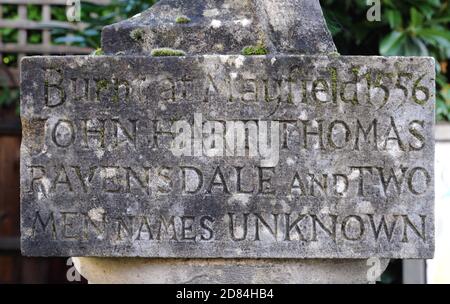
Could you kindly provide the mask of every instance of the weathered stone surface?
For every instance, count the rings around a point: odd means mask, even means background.
[[[370,261],[348,259],[344,260],[296,259],[166,259],[121,258],[73,258],[74,266],[90,283],[99,284],[139,284],[143,283],[150,284],[367,284],[369,280],[375,281],[385,270],[388,265],[389,260]],[[373,271],[375,276],[371,278]]]
[[[192,0],[161,0],[150,9],[130,19],[105,27],[102,34],[102,46],[106,54],[149,54],[153,49],[162,48],[169,48],[180,49],[191,55],[198,54],[240,54],[243,48],[250,45],[263,45],[273,54],[319,54],[337,52],[331,37],[326,26],[318,0]]]
[[[434,193],[434,61],[429,58],[338,57],[308,56],[208,56],[167,58],[105,57],[57,57],[27,58],[22,61],[22,98],[23,140],[21,169],[22,213],[22,250],[25,255],[59,256],[225,257],[308,258],[432,258],[434,247],[433,197]],[[207,136],[207,121],[228,127],[227,122],[249,123],[248,138],[258,138],[266,121],[273,131],[278,121],[280,138],[268,155],[250,139],[243,150],[248,154],[255,148],[259,153],[253,157],[232,154],[216,155],[222,135],[204,143],[205,150],[199,156],[194,148],[202,141],[191,141],[191,156],[176,156],[172,145],[179,137],[171,126],[183,120],[185,128],[191,127],[192,137]]]

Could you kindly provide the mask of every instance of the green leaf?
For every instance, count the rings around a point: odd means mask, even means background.
[[[406,34],[403,32],[394,31],[383,39],[380,44],[380,54],[386,56],[399,55],[400,53],[399,52],[403,44],[406,40]]]
[[[421,29],[416,32],[417,35],[420,35],[425,37],[434,38],[438,38],[440,37],[446,39],[450,41],[450,31],[446,30],[442,30],[435,28],[428,28],[426,29]]]
[[[442,0],[428,0],[426,1],[427,3],[428,4],[435,7],[436,8],[440,8],[442,6],[441,1]]]
[[[427,3],[423,4],[417,4],[417,6],[420,11],[427,19],[431,19],[436,12],[437,12],[436,8],[435,8]]]
[[[443,117],[447,117],[448,113],[449,113],[449,109],[448,107],[442,99],[438,98],[436,101],[436,113],[438,116],[440,118],[440,116]],[[441,119],[439,119],[439,120],[443,120]]]
[[[411,43],[414,45],[417,52],[417,56],[430,56],[430,54],[427,47],[424,42],[420,39],[416,37],[411,37]]]
[[[424,20],[424,16],[416,9],[413,6],[410,11],[411,19],[410,25],[413,29],[420,28],[423,24]]]
[[[403,25],[403,21],[402,16],[400,12],[396,10],[388,10],[386,13],[387,18],[389,22],[391,29],[400,29]]]
[[[426,23],[430,24],[450,23],[448,22],[450,22],[450,16],[446,16],[444,17],[434,18],[428,22]]]

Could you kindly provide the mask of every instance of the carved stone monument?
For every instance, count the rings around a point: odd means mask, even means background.
[[[149,10],[123,22],[105,27],[102,39],[105,56],[25,58],[22,62],[22,107],[23,137],[21,170],[22,218],[22,252],[30,256],[80,256],[75,261],[78,268],[91,282],[208,283],[358,283],[376,280],[367,275],[371,266],[376,266],[380,276],[390,258],[432,258],[434,250],[434,115],[435,85],[434,62],[432,58],[376,57],[350,57],[338,55],[324,22],[319,2],[307,0],[262,1],[162,0]]]

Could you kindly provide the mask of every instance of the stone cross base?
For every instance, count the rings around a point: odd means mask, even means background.
[[[380,264],[376,272],[371,272],[372,266],[367,265],[367,260],[319,260],[241,259],[165,259],[109,258],[72,258],[76,268],[91,284],[138,284],[142,283],[153,284],[362,284],[369,283],[372,273],[382,274],[388,266],[389,260],[380,260]]]

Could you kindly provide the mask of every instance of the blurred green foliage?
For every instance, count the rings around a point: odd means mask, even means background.
[[[450,71],[448,64],[450,56],[450,9],[449,0],[381,0],[382,20],[378,22],[369,22],[366,15],[369,7],[366,0],[320,0],[325,14],[326,19],[340,53],[344,55],[369,55],[432,56],[436,58],[437,80],[437,119],[450,121],[450,86],[448,82]],[[53,29],[52,34],[55,44],[69,44],[100,49],[101,30],[103,26],[135,15],[145,10],[158,0],[113,0],[109,6],[99,6],[87,3],[82,3],[81,20],[91,25],[83,31],[76,32],[60,29]],[[0,106],[11,104],[11,99],[16,97],[18,93],[0,87]],[[4,42],[17,42],[17,29],[0,29]],[[28,18],[39,22],[41,18],[41,7],[34,5],[28,5]],[[64,6],[52,7],[52,19],[66,21],[66,10]],[[3,18],[17,19],[17,7],[13,5],[3,5]],[[17,56],[13,54],[4,54],[3,64],[9,66],[17,66]],[[40,43],[42,38],[40,32],[31,31],[28,35],[28,43]]]
[[[381,0],[381,22],[368,22],[367,17],[368,6],[366,0],[321,0],[327,22],[336,44],[341,54],[346,55],[423,56],[431,56],[436,59],[437,79],[437,98],[436,105],[437,119],[450,121],[450,86],[448,82],[450,76],[448,64],[450,56],[450,9],[449,0]]]
[[[82,31],[77,31],[62,29],[52,29],[53,44],[68,44],[96,49],[95,54],[101,54],[101,50],[99,50],[101,37],[101,30],[103,26],[131,17],[147,9],[158,0],[112,0],[111,4],[105,6],[101,6],[82,2],[81,17],[82,22],[89,24],[89,27]],[[0,73],[0,109],[3,107],[18,106],[18,101],[19,91],[15,88],[8,88],[7,83],[7,79],[1,79],[9,75],[6,73]],[[18,38],[18,30],[14,29],[0,28],[0,32],[3,43],[16,43]],[[41,6],[31,4],[27,6],[27,16],[29,20],[38,21],[42,21],[42,15]],[[66,6],[52,6],[52,20],[67,22]],[[10,54],[3,54],[2,62],[0,62],[0,68],[11,67],[17,67],[17,55],[12,53]],[[18,19],[18,12],[17,5],[2,5],[4,19]],[[31,44],[38,44],[42,42],[42,36],[41,31],[28,31],[27,42]]]
[[[82,21],[89,24],[89,27],[83,31],[74,32],[70,32],[71,35],[67,35],[68,31],[66,30],[54,30],[52,36],[55,38],[54,42],[58,44],[64,44],[69,43],[75,45],[96,49],[100,48],[101,32],[102,28],[105,26],[133,16],[147,9],[158,0],[112,0],[111,4],[107,6],[102,6],[86,3],[82,3],[81,18]],[[66,22],[65,7],[58,7],[57,17]]]
[[[9,88],[7,84],[8,83],[6,79],[2,79],[0,76],[0,109],[3,107],[8,107],[16,105],[17,108],[17,103],[19,96],[19,90],[15,88]]]

